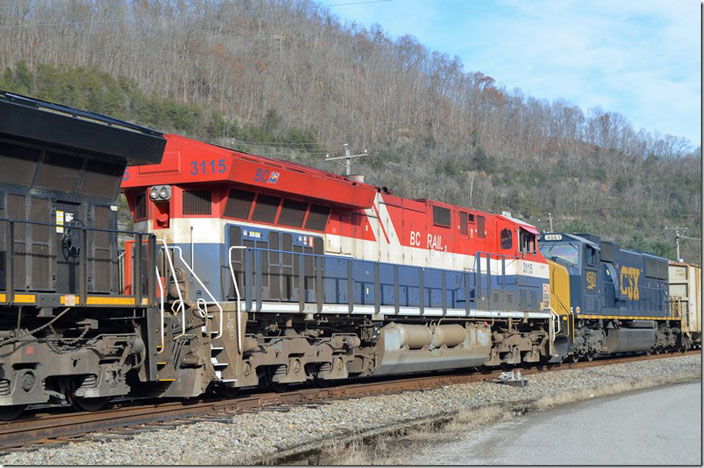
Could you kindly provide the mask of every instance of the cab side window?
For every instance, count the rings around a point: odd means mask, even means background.
[[[500,233],[500,244],[502,249],[507,250],[512,248],[512,233],[510,229],[506,228],[507,229],[503,229]]]
[[[592,267],[596,266],[596,256],[595,249],[590,246],[586,246],[585,259],[587,265]]]
[[[535,234],[529,232],[523,229],[519,229],[519,236],[520,252],[533,254],[536,253],[536,238]]]

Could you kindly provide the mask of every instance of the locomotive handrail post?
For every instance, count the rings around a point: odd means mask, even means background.
[[[379,262],[375,262],[374,265],[374,313],[378,315],[380,312],[381,296],[381,292],[379,276]]]
[[[79,304],[86,307],[87,293],[87,228],[81,228],[79,231]]]
[[[159,267],[155,265],[156,282],[158,285],[160,292],[160,339],[161,345],[159,350],[156,354],[161,354],[164,350],[164,346],[165,336],[164,327],[165,323],[164,322],[165,314],[164,305],[165,295],[164,288],[161,281],[160,273],[158,268]]]
[[[443,315],[444,317],[447,313],[447,308],[446,287],[446,272],[443,268],[443,270],[441,270],[441,275],[442,297],[442,303]]]
[[[156,239],[153,234],[149,235],[148,242],[148,262],[150,266],[156,266]],[[151,281],[147,277],[147,290],[149,307],[156,303],[156,286],[155,281]]]
[[[486,255],[487,261],[487,305],[490,301],[491,291],[492,287],[491,268],[491,253],[487,253]]]
[[[232,264],[232,252],[237,249],[242,250],[247,248],[244,246],[231,246],[228,251],[228,264],[229,268],[235,291],[236,307],[237,312],[236,323],[236,339],[238,352],[242,354],[243,350],[240,335],[241,331],[241,301],[239,288],[236,280],[236,276]]]
[[[135,236],[134,261],[133,280],[133,290],[135,297],[135,304],[140,306],[142,297],[142,233],[136,233]]]
[[[252,283],[253,279],[252,271],[253,267],[253,253],[251,248],[246,248],[244,258],[245,256],[245,307],[248,312],[252,310],[252,297],[253,287]]]
[[[501,289],[505,289],[506,277],[506,256],[502,254],[502,270],[501,285]]]
[[[474,264],[473,266],[475,274],[475,300],[478,304],[481,296],[481,252],[477,251],[475,255]]]
[[[6,247],[6,257],[5,261],[6,265],[5,269],[6,275],[6,302],[9,306],[14,300],[14,257],[15,259],[14,250],[14,221],[11,220],[7,222],[7,229],[5,241]]]
[[[262,278],[262,251],[256,248],[255,252],[255,256],[256,264],[255,273],[256,295],[255,293],[256,301],[256,311],[260,312],[262,308],[262,291],[263,287]]]
[[[465,271],[463,273],[464,278],[465,294],[465,308],[466,316],[470,316],[470,289],[469,284],[470,280],[469,277],[469,272]]]
[[[304,311],[306,295],[305,284],[305,269],[304,256],[299,254],[298,253],[299,269],[298,281],[299,285],[299,310],[301,313]]]
[[[348,313],[351,314],[353,313],[354,305],[353,294],[354,296],[353,274],[352,261],[349,257],[347,260],[347,269],[348,303]]]
[[[419,267],[419,304],[420,316],[424,316],[424,286],[423,281],[424,271],[423,267]]]
[[[396,315],[400,314],[400,309],[399,286],[399,267],[398,263],[393,265],[394,277],[394,310]]]
[[[315,258],[316,262],[316,295],[317,309],[318,313],[322,313],[323,306],[324,294],[323,287],[324,289],[323,274],[323,259],[322,255]]]

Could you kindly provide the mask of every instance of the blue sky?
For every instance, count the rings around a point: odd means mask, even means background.
[[[640,129],[688,138],[694,147],[701,145],[701,87],[700,1],[695,0],[392,0],[387,2],[346,4],[364,0],[323,0],[322,5],[335,5],[328,8],[345,23],[354,21],[366,28],[377,22],[393,39],[406,34],[414,36],[429,49],[460,56],[466,71],[479,71],[491,76],[510,91],[518,87],[525,95],[552,100],[563,98],[586,111],[596,106],[625,115],[636,131]]]

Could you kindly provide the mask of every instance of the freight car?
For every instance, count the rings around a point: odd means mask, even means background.
[[[551,333],[555,317],[549,308],[549,266],[538,249],[538,232],[533,226],[506,215],[496,215],[430,200],[409,200],[392,195],[390,191],[302,165],[255,156],[172,135],[165,135],[167,143],[161,164],[128,168],[122,183],[137,229],[157,236],[163,252],[158,268],[165,287],[163,325],[165,346],[159,376],[176,379],[163,396],[194,396],[214,383],[224,389],[340,379],[356,376],[386,375],[457,368],[546,361],[553,356]]]
[[[129,390],[128,377],[148,380],[143,363],[149,351],[145,346],[148,320],[157,316],[155,286],[147,271],[134,268],[134,279],[139,286],[128,296],[120,285],[116,199],[126,164],[156,163],[160,161],[165,141],[160,133],[107,117],[0,91],[0,415],[13,418],[28,404],[68,401],[81,408],[95,408],[112,396],[125,395]],[[137,266],[156,254],[153,236],[130,232],[125,234],[145,244],[145,248],[135,253]]]
[[[669,262],[669,288],[671,307],[674,316],[681,316],[682,345],[683,349],[696,348],[701,348],[702,337],[701,332],[701,303],[702,299],[701,278],[701,267],[696,265],[677,262]]]
[[[568,355],[575,359],[593,359],[596,355],[631,352],[655,352],[676,350],[683,345],[681,315],[669,305],[668,260],[643,252],[619,248],[617,244],[605,241],[593,234],[543,233],[541,237],[540,250],[546,258],[564,267],[570,279],[562,280],[563,288],[560,293],[568,298],[569,307],[561,313],[561,320],[568,333],[556,339],[556,346],[563,355]],[[554,278],[553,283],[560,281]]]

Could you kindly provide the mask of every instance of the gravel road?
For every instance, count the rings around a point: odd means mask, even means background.
[[[0,456],[0,465],[70,464],[75,465],[109,464],[114,465],[172,465],[247,464],[298,446],[316,441],[325,442],[339,437],[376,430],[388,426],[485,406],[537,400],[545,401],[578,391],[598,391],[610,386],[619,386],[623,389],[701,378],[701,355],[696,355],[545,373],[529,377],[529,384],[522,388],[487,382],[453,385],[435,389],[331,402],[311,407],[293,407],[284,412],[270,410],[234,415],[230,423],[204,422],[136,434],[132,439],[106,441],[100,439],[74,442],[58,447],[42,448],[29,452],[13,452]]]

